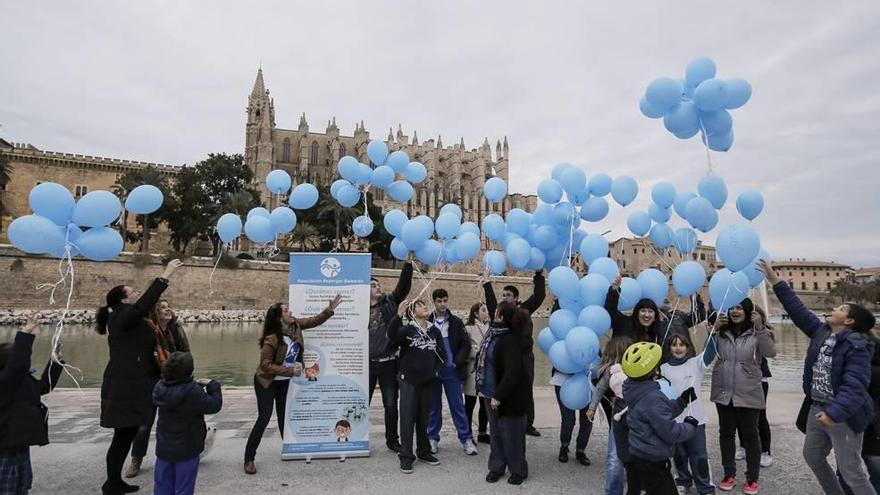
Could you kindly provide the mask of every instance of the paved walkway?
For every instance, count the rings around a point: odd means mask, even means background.
[[[544,435],[528,439],[529,480],[516,489],[503,481],[493,485],[484,482],[489,446],[480,443],[479,456],[464,456],[447,415],[445,419],[440,451],[441,465],[433,467],[418,463],[412,475],[400,474],[396,455],[385,449],[379,396],[371,411],[371,429],[372,457],[351,459],[343,463],[333,460],[281,462],[280,457],[280,440],[274,420],[269,425],[257,457],[258,475],[246,476],[242,470],[242,458],[245,442],[256,413],[252,388],[224,389],[224,408],[208,422],[218,427],[218,434],[214,449],[202,462],[196,493],[212,494],[231,493],[400,493],[415,492],[419,495],[461,493],[498,493],[514,490],[518,493],[566,493],[603,494],[605,448],[607,444],[607,424],[603,418],[598,419],[586,454],[595,462],[589,467],[583,467],[573,461],[563,465],[556,460],[558,450],[559,416],[552,388],[536,388],[537,427]],[[45,399],[50,411],[50,446],[32,449],[35,480],[33,493],[96,493],[104,478],[104,456],[110,440],[110,431],[99,427],[99,392],[95,389],[58,389]],[[798,394],[770,393],[770,409],[775,465],[761,471],[762,494],[788,493],[796,486],[798,493],[817,494],[821,492],[801,457],[802,435],[793,426],[801,398]],[[714,408],[707,404],[711,422],[708,435],[713,475],[720,480],[720,457]],[[153,445],[152,441],[142,474],[134,481],[142,485],[141,493],[152,493]]]

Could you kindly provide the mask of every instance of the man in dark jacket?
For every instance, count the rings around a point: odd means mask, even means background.
[[[199,455],[204,449],[205,437],[207,430],[203,415],[218,413],[222,407],[222,396],[220,383],[215,380],[204,380],[194,381],[192,375],[194,366],[191,353],[174,352],[163,366],[163,378],[154,388],[153,399],[158,409],[158,420],[156,434],[155,494],[193,494],[199,465]]]
[[[825,493],[842,494],[843,490],[833,470],[826,459],[833,448],[841,475],[854,494],[877,494],[868,479],[860,455],[864,432],[874,420],[874,406],[868,391],[871,374],[871,362],[875,345],[868,335],[876,322],[872,314],[863,307],[853,304],[844,304],[834,309],[824,323],[807,309],[788,284],[780,280],[770,263],[761,260],[761,267],[774,292],[795,325],[811,339],[804,365],[803,389],[810,407],[806,423],[804,457]]]
[[[61,373],[62,367],[58,362],[49,361],[39,381],[33,377],[30,370],[32,348],[35,337],[33,333],[40,323],[32,315],[23,329],[16,334],[13,344],[0,344],[0,493],[26,493],[31,487],[33,477],[32,473],[29,449],[31,445],[43,446],[49,443],[47,420],[48,409],[40,402],[40,396],[48,393],[56,385]],[[54,357],[60,361],[60,357]]]
[[[399,452],[400,448],[398,433],[398,399],[399,389],[396,377],[398,366],[397,354],[398,346],[387,337],[388,324],[396,314],[398,306],[409,294],[412,282],[413,270],[411,262],[407,261],[402,268],[396,288],[391,294],[385,294],[382,290],[381,283],[375,278],[371,278],[371,300],[369,324],[369,398],[370,402],[377,382],[381,390],[384,414],[386,446],[392,451]]]
[[[463,321],[448,310],[449,300],[448,292],[441,287],[431,293],[435,309],[428,320],[440,331],[446,355],[450,357],[440,371],[429,414],[428,431],[432,452],[436,454],[438,450],[442,420],[442,393],[445,392],[451,416],[464,452],[469,455],[477,455],[477,449],[472,437],[463,402],[462,384],[468,373],[467,365],[470,354],[470,339],[464,327]]]
[[[531,315],[540,308],[546,296],[545,277],[540,269],[533,275],[533,294],[524,301],[519,301],[519,289],[512,285],[505,286],[502,291],[502,301],[510,302],[525,310]],[[487,271],[482,278],[487,309],[491,319],[494,319],[497,302]],[[528,405],[526,434],[535,437],[541,436],[540,432],[534,427],[535,411],[533,394],[530,392],[529,407]],[[530,391],[532,389],[534,381],[534,351],[530,348],[527,363],[527,373]],[[525,331],[531,336],[533,329],[530,319],[529,326]]]

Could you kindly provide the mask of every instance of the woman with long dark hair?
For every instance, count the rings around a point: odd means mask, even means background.
[[[482,443],[489,443],[488,426],[488,416],[483,402],[478,400],[475,375],[476,356],[484,337],[487,333],[490,317],[486,305],[478,302],[471,306],[465,326],[471,345],[471,351],[468,362],[468,374],[463,386],[465,401],[465,410],[471,430],[471,437]],[[478,435],[474,437],[472,429],[473,421],[473,413],[479,401],[478,424]]]
[[[257,402],[258,418],[249,435],[244,456],[244,470],[246,474],[256,474],[255,457],[263,434],[271,418],[273,405],[275,409],[280,433],[283,438],[286,401],[290,378],[303,374],[303,362],[304,344],[302,330],[319,326],[333,316],[335,309],[341,301],[341,296],[337,295],[322,312],[312,317],[304,318],[295,318],[290,312],[287,304],[281,303],[272,304],[267,311],[262,334],[259,340],[260,354],[260,361],[254,377],[254,388]]]
[[[139,428],[148,423],[153,412],[152,391],[160,376],[160,368],[155,358],[156,336],[146,317],[168,285],[168,279],[182,264],[181,260],[175,259],[168,263],[162,276],[154,280],[143,296],[129,286],[121,285],[112,288],[106,295],[106,305],[99,308],[96,317],[96,329],[99,334],[108,335],[109,361],[104,372],[101,390],[101,427],[115,429],[106,457],[107,480],[102,487],[103,494],[122,494],[137,491],[140,487],[123,482],[121,475],[122,468]]]

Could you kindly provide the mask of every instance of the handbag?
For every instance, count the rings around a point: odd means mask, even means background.
[[[798,430],[805,434],[806,433],[808,417],[812,402],[809,396],[805,396],[799,411],[796,421],[796,426]]]

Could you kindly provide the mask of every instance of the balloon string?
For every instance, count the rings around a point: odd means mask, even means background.
[[[673,268],[655,249],[652,243],[648,243],[648,246],[657,257],[661,261],[671,270],[674,270],[674,266]]]
[[[707,161],[708,175],[713,175],[713,167],[710,150],[708,143],[708,134],[703,123],[701,118],[700,124],[703,136],[703,143],[706,150]]]
[[[666,331],[665,332],[663,338],[660,343],[661,346],[665,345],[667,337],[671,327],[679,301],[680,301],[680,297],[677,297],[668,320],[669,320]]]
[[[212,284],[213,280],[213,277],[219,263],[219,262],[223,255],[223,247],[221,246],[220,252],[214,264],[209,277],[209,296],[213,296],[214,293]]]

